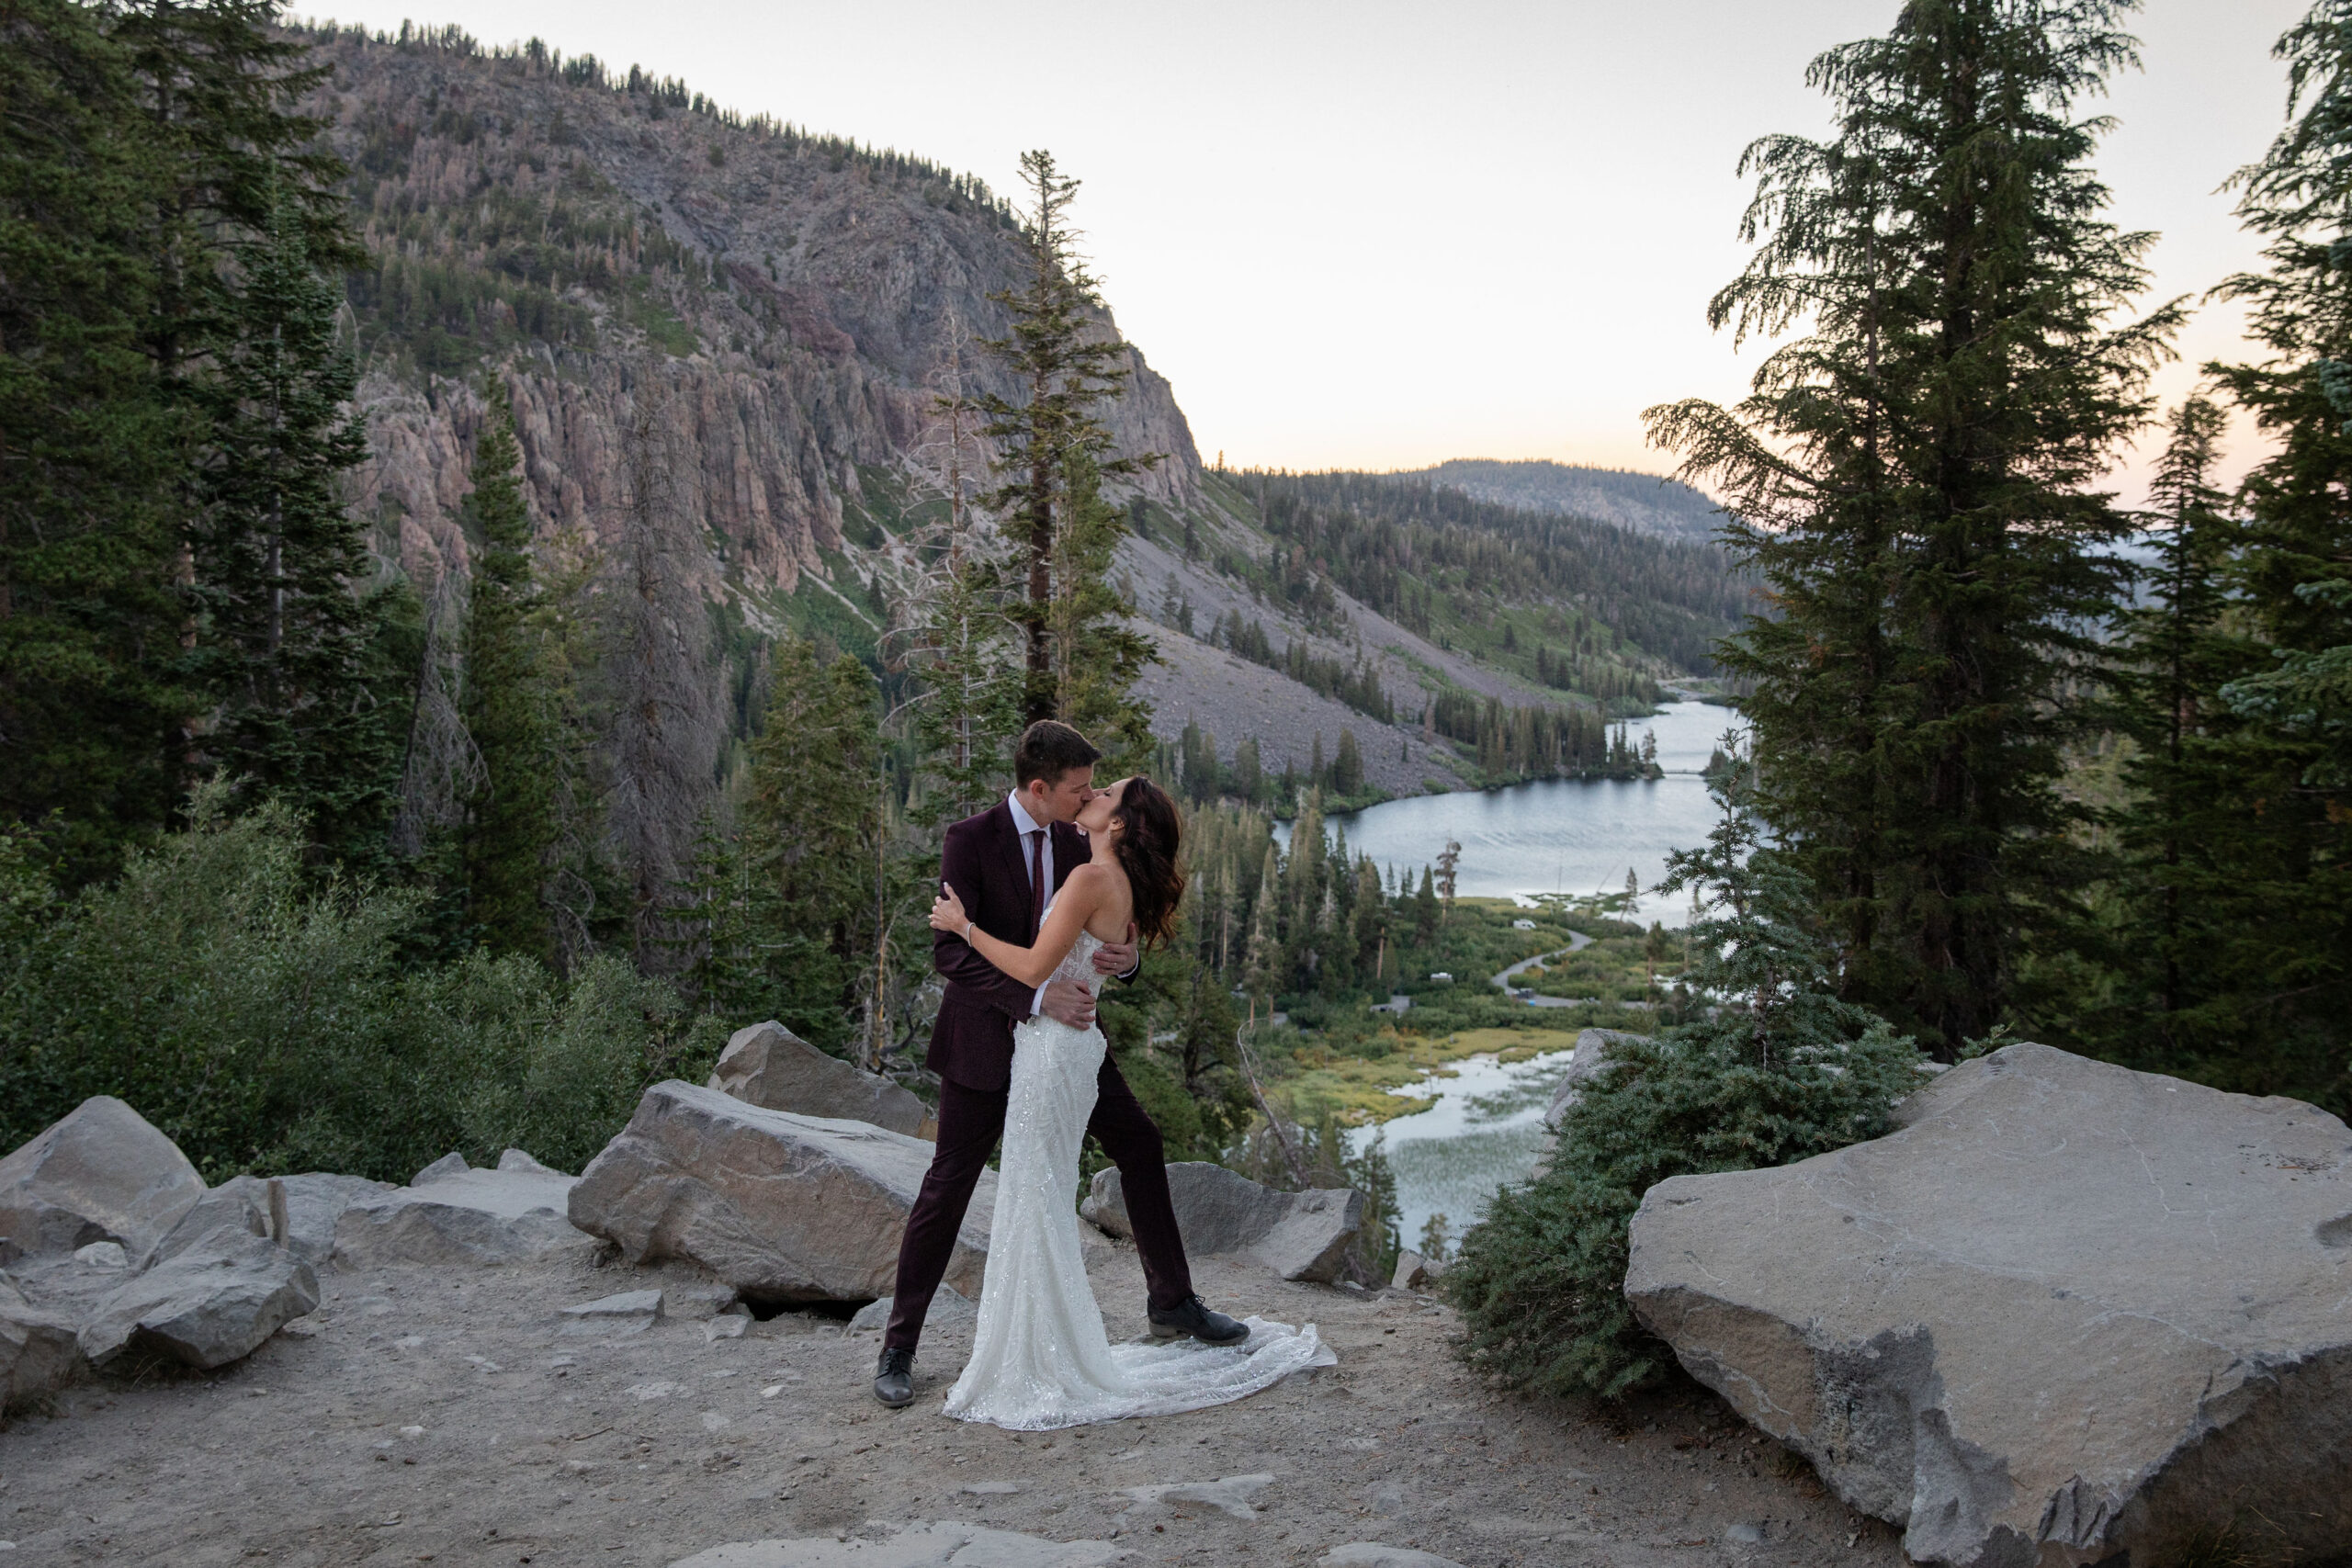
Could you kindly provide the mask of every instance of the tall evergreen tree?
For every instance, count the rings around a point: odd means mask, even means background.
[[[353,407],[357,365],[336,330],[342,290],[320,271],[315,246],[292,202],[280,202],[265,215],[266,231],[238,254],[236,285],[212,335],[209,370],[194,390],[208,417],[207,452],[189,531],[195,602],[200,610],[195,663],[220,705],[202,747],[207,758],[257,790],[281,797],[310,819],[314,840],[334,860],[372,866],[385,854],[406,702],[372,689],[370,650],[382,603],[361,595],[369,563],[363,528],[343,506],[342,478],[366,456],[365,431]]]
[[[123,842],[161,827],[179,795],[179,734],[204,705],[178,656],[187,607],[176,585],[178,489],[190,418],[164,399],[140,343],[155,299],[156,275],[141,238],[164,176],[137,112],[138,85],[127,50],[105,29],[106,12],[68,0],[0,0],[0,822],[23,826],[59,817],[54,851],[70,883],[111,871]]]
[[[554,958],[556,942],[542,897],[558,836],[554,794],[560,773],[545,661],[536,624],[531,524],[523,491],[511,405],[503,389],[492,385],[476,441],[465,520],[469,534],[478,537],[468,615],[461,712],[481,765],[480,784],[468,803],[462,838],[462,874],[469,921],[477,940],[493,951]]]
[[[2290,68],[2289,123],[2261,162],[2240,174],[2240,219],[2266,241],[2264,270],[2230,279],[2222,293],[2248,302],[2252,333],[2272,354],[2267,362],[2214,367],[2222,387],[2276,446],[2244,485],[2245,519],[2227,579],[2245,638],[2245,669],[2220,692],[2221,705],[2241,723],[2232,738],[2238,791],[2205,847],[2229,846],[2225,877],[2208,913],[2228,940],[2207,956],[2207,1047],[2194,1070],[2229,1087],[2295,1094],[2341,1111],[2352,1107],[2352,1057],[2343,1021],[2352,1012],[2352,3],[2321,0],[2276,48]]]
[[[944,362],[936,374],[932,425],[922,449],[933,487],[945,502],[945,517],[916,544],[938,553],[933,569],[911,583],[904,603],[910,662],[923,690],[913,717],[922,773],[910,815],[925,825],[961,818],[981,809],[1007,787],[1011,739],[1019,732],[1023,685],[1017,625],[1006,613],[1009,571],[1002,543],[987,526],[971,493],[985,473],[987,456],[978,443],[981,412],[966,389],[962,341],[953,332]]]
[[[2087,163],[2105,122],[2075,118],[2077,105],[2136,56],[2116,24],[2129,0],[1911,0],[1889,34],[1828,51],[1809,73],[1837,106],[1838,133],[1827,141],[1777,135],[1753,143],[1741,165],[1759,180],[1742,233],[1758,247],[1746,271],[1711,302],[1711,322],[1768,336],[1804,329],[1769,357],[1735,409],[1691,400],[1648,411],[1652,438],[1684,452],[1686,476],[1714,479],[1736,519],[1725,531],[1733,550],[1768,583],[1776,614],[1754,619],[1722,651],[1730,673],[1752,682],[1763,809],[1815,886],[1842,951],[1843,985],[1951,1055],[2008,1010],[2020,943],[2054,941],[2072,927],[2086,868],[2069,833],[2081,813],[2056,791],[2064,745],[2086,722],[2072,677],[2096,654],[2089,632],[2114,605],[2122,569],[2109,548],[2132,524],[2096,486],[2119,446],[2146,416],[2145,376],[2179,319],[2172,306],[2119,323],[2117,310],[2143,286],[2146,235],[2120,231],[2101,217],[2108,197]]]
[[[808,640],[788,636],[773,649],[773,694],[741,807],[744,897],[741,920],[725,940],[734,949],[732,994],[708,999],[750,1018],[773,1016],[820,1046],[837,1051],[846,1048],[871,948],[873,845],[883,828],[872,780],[879,741],[877,693],[871,674],[850,654],[822,665]]]
[[[1025,400],[1018,403],[991,393],[977,400],[986,418],[985,434],[997,444],[1000,485],[988,498],[1021,555],[1024,592],[1014,612],[1025,629],[1023,722],[1057,716],[1064,706],[1059,679],[1076,661],[1057,656],[1057,635],[1067,649],[1080,630],[1099,627],[1106,615],[1091,603],[1073,623],[1076,594],[1057,592],[1057,562],[1078,563],[1106,555],[1125,528],[1124,513],[1100,505],[1094,491],[1103,478],[1132,474],[1158,458],[1111,456],[1112,437],[1098,411],[1124,386],[1125,347],[1100,321],[1101,300],[1068,214],[1080,182],[1062,174],[1049,152],[1024,152],[1021,166],[1031,201],[1022,229],[1030,276],[1021,288],[991,296],[1012,315],[1010,334],[985,344],[1015,378]]]
[[[2123,617],[2109,675],[2114,730],[2134,748],[2120,770],[2128,797],[2106,814],[2117,843],[2115,936],[2105,969],[2112,977],[2105,995],[2086,998],[2068,1032],[2108,1054],[2177,1071],[2214,1043],[2211,1030],[2237,1022],[2206,1016],[2215,995],[2209,972],[2215,945],[2234,940],[2214,919],[2229,903],[2241,845],[2233,805],[2241,794],[2244,729],[2219,699],[2221,686],[2248,667],[2244,635],[2224,629],[2227,570],[2238,533],[2224,497],[2211,482],[2226,417],[2211,400],[2191,397],[2176,409],[2151,493],[2158,542],[2145,604]]]
[[[1100,491],[1101,464],[1093,453],[1080,449],[1068,455],[1062,478],[1062,504],[1054,553],[1051,654],[1057,717],[1080,729],[1104,752],[1105,777],[1140,771],[1153,756],[1150,706],[1134,693],[1136,679],[1156,656],[1150,640],[1130,628],[1125,607],[1108,580],[1116,543],[1126,534],[1126,513],[1104,501]]]

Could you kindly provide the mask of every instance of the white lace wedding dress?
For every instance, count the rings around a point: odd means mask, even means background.
[[[1300,1329],[1250,1316],[1249,1339],[1235,1347],[1210,1347],[1188,1340],[1170,1344],[1110,1344],[1084,1269],[1075,1204],[1080,1148],[1107,1043],[1098,1026],[1078,1031],[1039,1016],[1018,1027],[988,1261],[971,1359],[945,1400],[946,1415],[1017,1430],[1040,1430],[1201,1408],[1246,1397],[1306,1367],[1335,1364],[1337,1357],[1309,1324]],[[1101,941],[1085,931],[1052,976],[1101,987],[1091,962]]]

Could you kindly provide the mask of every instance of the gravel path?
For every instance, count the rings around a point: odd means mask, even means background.
[[[222,1374],[91,1383],[0,1433],[0,1534],[8,1568],[51,1563],[665,1565],[731,1540],[876,1537],[929,1520],[980,1524],[1054,1540],[1110,1540],[1135,1565],[1307,1564],[1346,1541],[1416,1546],[1467,1566],[1899,1564],[1895,1532],[1853,1517],[1690,1384],[1603,1419],[1492,1393],[1448,1356],[1452,1314],[1423,1297],[1283,1284],[1242,1265],[1204,1259],[1201,1288],[1220,1307],[1319,1324],[1341,1361],[1238,1404],[1185,1416],[1024,1437],[945,1420],[937,1405],[968,1347],[968,1327],[926,1339],[912,1409],[888,1413],[866,1392],[877,1339],[816,1314],[786,1314],[730,1340],[680,1314],[632,1337],[570,1336],[559,1330],[559,1307],[655,1282],[712,1311],[708,1287],[616,1266],[327,1273],[320,1312]],[[1100,1256],[1094,1276],[1115,1337],[1141,1331],[1141,1281],[1132,1250],[1121,1246]],[[1236,1513],[1138,1489],[1261,1475]]]

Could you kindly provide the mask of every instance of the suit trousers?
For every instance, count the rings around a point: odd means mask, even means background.
[[[979,1090],[942,1079],[935,1152],[906,1224],[898,1266],[891,1314],[883,1342],[886,1348],[914,1349],[931,1303],[941,1282],[976,1184],[1003,1131],[1010,1092]],[[1170,1198],[1161,1136],[1107,1054],[1098,1075],[1098,1097],[1087,1128],[1121,1171],[1123,1196],[1147,1284],[1148,1306],[1171,1309],[1193,1292]]]

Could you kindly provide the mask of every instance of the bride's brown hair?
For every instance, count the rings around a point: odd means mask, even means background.
[[[1134,916],[1144,946],[1164,945],[1173,940],[1186,879],[1179,863],[1182,825],[1175,802],[1147,777],[1139,774],[1128,779],[1114,814],[1123,825],[1114,851],[1130,883],[1134,903]]]

